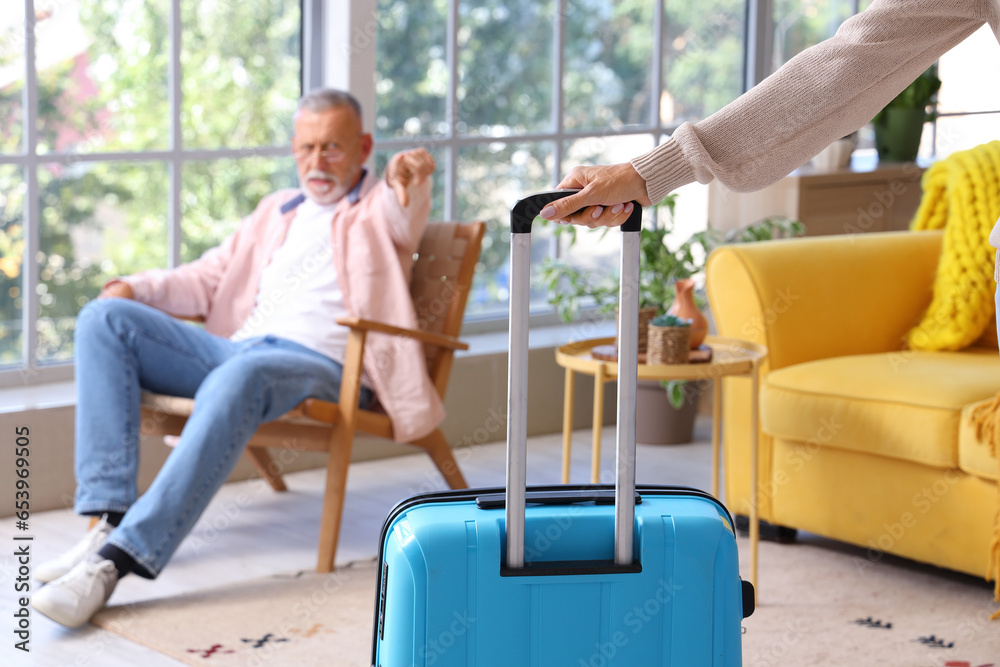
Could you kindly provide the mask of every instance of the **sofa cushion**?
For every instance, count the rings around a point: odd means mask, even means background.
[[[995,395],[1000,389],[1000,357],[995,350],[971,348],[960,352],[933,352],[909,351],[837,357],[798,364],[767,373],[761,385],[761,427],[768,435],[823,446],[867,452],[939,467],[958,467],[959,418],[964,407]]]
[[[972,412],[979,405],[986,402],[992,402],[992,397],[987,400],[968,405],[962,411],[959,433],[958,446],[959,466],[963,471],[986,479],[997,480],[1000,472],[1000,463],[991,453],[990,446],[979,441],[976,435],[971,419]]]

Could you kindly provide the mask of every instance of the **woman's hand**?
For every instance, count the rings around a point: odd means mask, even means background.
[[[632,200],[645,207],[651,204],[646,191],[646,183],[630,163],[607,166],[576,166],[557,187],[561,189],[582,189],[577,193],[560,199],[545,207],[540,214],[545,219],[591,227],[618,227],[627,220],[633,209]]]

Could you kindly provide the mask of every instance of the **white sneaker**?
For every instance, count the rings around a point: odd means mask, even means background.
[[[48,583],[65,575],[74,567],[91,555],[96,553],[103,547],[114,527],[103,516],[98,523],[88,531],[82,540],[69,550],[56,558],[36,566],[34,574],[36,580],[43,583]]]
[[[103,607],[113,591],[118,581],[117,571],[112,561],[95,556],[77,564],[70,572],[42,588],[32,596],[31,603],[34,608],[51,619],[65,626],[73,628],[83,625]]]

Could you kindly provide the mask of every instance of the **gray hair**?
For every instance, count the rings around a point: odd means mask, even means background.
[[[296,115],[300,112],[307,111],[318,113],[328,109],[349,106],[355,111],[359,118],[362,118],[362,107],[356,98],[348,92],[330,88],[320,88],[310,91],[299,99]]]

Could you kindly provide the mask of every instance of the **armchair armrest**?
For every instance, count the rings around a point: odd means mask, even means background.
[[[468,344],[450,336],[399,327],[371,320],[353,317],[338,318],[337,323],[352,329],[408,337],[424,343],[435,345],[443,348],[455,350],[468,350]]]
[[[919,321],[930,302],[942,242],[941,232],[891,232],[803,238],[721,246],[713,252],[707,263],[706,282],[709,299],[720,335],[742,338],[765,345],[769,351],[768,363],[771,370],[822,358],[902,350],[902,336]]]

